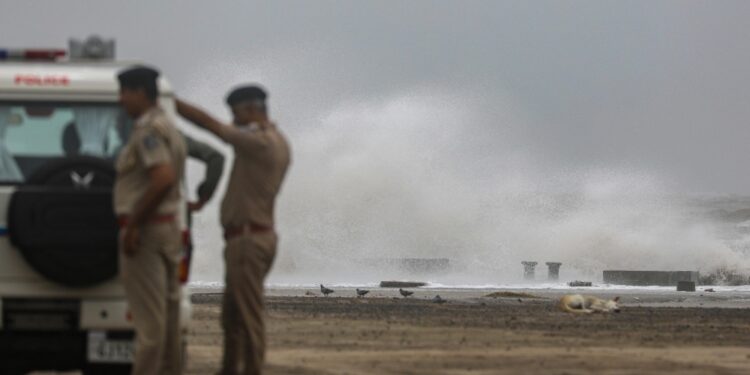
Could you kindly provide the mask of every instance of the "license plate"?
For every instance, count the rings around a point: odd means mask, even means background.
[[[133,363],[134,344],[133,340],[122,339],[118,340],[108,339],[106,332],[100,331],[90,331],[88,335],[88,350],[87,357],[89,363]]]

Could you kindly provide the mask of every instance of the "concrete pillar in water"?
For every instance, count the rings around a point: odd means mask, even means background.
[[[534,280],[535,278],[535,268],[538,263],[538,262],[527,261],[523,261],[522,264],[524,267],[524,279],[529,280]]]
[[[559,271],[562,264],[563,263],[557,262],[545,262],[548,267],[548,280],[552,281],[556,281],[559,280]]]

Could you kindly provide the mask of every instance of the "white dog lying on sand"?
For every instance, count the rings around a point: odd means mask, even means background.
[[[611,300],[605,300],[594,297],[576,294],[574,295],[566,295],[562,297],[559,303],[559,308],[563,311],[578,314],[603,313],[607,313],[612,312],[619,313],[620,311],[618,304],[620,298],[616,297]]]

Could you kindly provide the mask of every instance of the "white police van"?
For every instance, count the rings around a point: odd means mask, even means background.
[[[10,50],[0,48],[0,374],[24,374],[33,370],[82,370],[84,374],[107,374],[128,373],[132,359],[134,334],[123,288],[117,277],[117,226],[111,203],[114,177],[114,161],[129,132],[132,122],[121,110],[118,104],[117,72],[132,64],[113,61],[114,42],[93,37],[83,42],[71,41],[69,50]],[[160,105],[174,116],[174,100],[169,84],[162,78],[159,83],[161,92]],[[186,281],[189,267],[189,236],[184,214],[180,215],[183,223],[186,253],[180,276]],[[182,304],[182,324],[185,328],[190,318],[190,304],[184,293]]]

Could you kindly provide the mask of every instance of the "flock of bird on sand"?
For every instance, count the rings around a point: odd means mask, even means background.
[[[320,287],[321,292],[325,297],[336,292],[332,289],[328,288],[321,284]],[[399,288],[399,292],[403,298],[407,298],[413,295],[415,292]],[[358,298],[364,298],[370,291],[365,289],[361,289],[357,288],[356,293]],[[448,301],[440,297],[440,295],[436,295],[432,300],[432,302],[440,304],[447,302]]]

